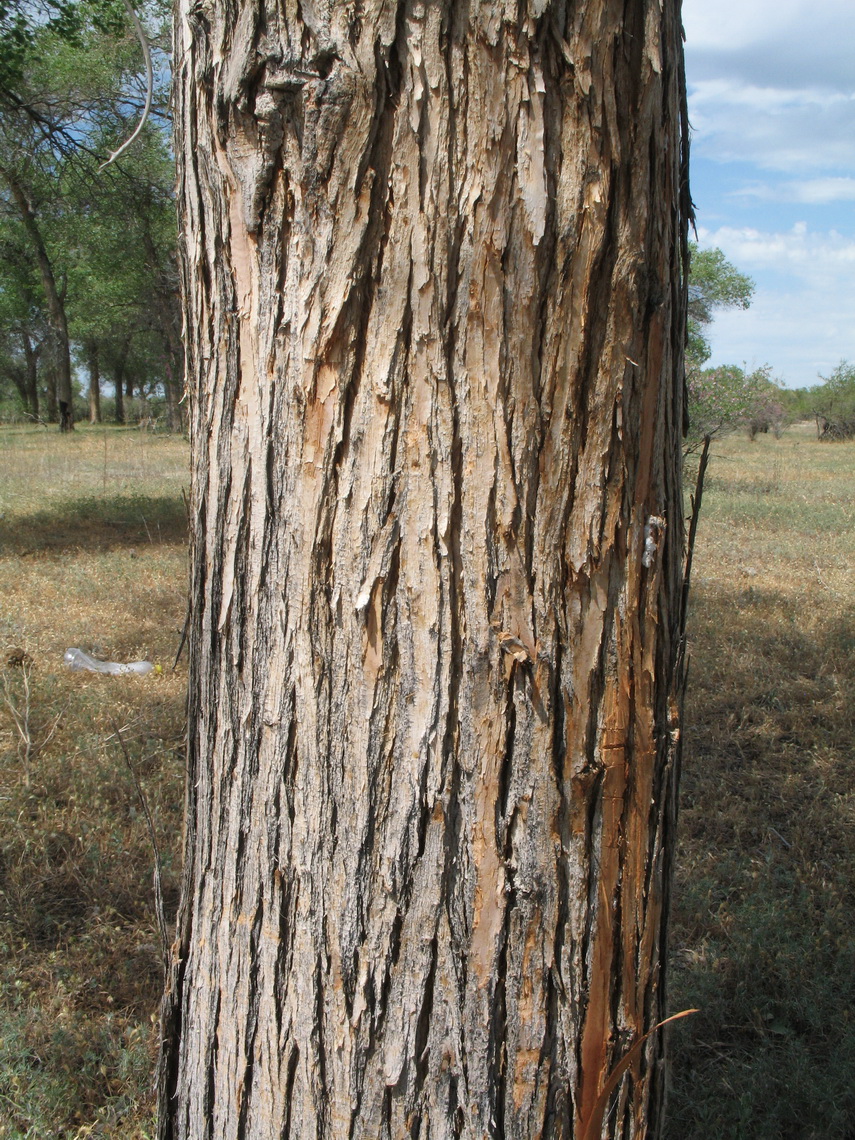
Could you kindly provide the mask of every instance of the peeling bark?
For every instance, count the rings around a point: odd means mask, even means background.
[[[186,340],[194,462],[191,657],[185,880],[164,1012],[160,1138],[578,1138],[609,1075],[631,1044],[664,1015],[663,954],[677,776],[682,525],[680,491],[686,208],[679,0],[489,3],[242,4],[185,0],[177,15],[175,60]],[[654,1136],[662,1114],[662,1043],[655,1034],[619,1086],[604,1136]]]

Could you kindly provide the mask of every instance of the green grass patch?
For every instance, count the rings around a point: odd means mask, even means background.
[[[854,445],[819,443],[796,431],[778,441],[729,438],[718,444],[704,503],[691,622],[691,662],[669,994],[671,1009],[697,1005],[702,1012],[673,1034],[667,1140],[850,1140],[855,1134],[855,808],[855,535],[851,521],[855,492]],[[762,484],[761,474],[774,470],[773,486]]]
[[[0,431],[0,786],[0,1140],[81,1140],[89,1136],[144,1140],[154,1135],[152,1075],[157,1045],[155,1017],[162,988],[161,955],[153,907],[153,853],[133,780],[113,733],[120,727],[158,829],[168,916],[175,912],[183,800],[185,668],[171,672],[186,609],[186,520],[181,488],[188,483],[186,442],[126,429],[78,429],[71,437],[24,428]],[[117,661],[148,657],[161,669],[145,678],[70,673],[63,665],[63,651],[73,645]]]
[[[152,904],[152,853],[131,777],[112,734],[119,724],[156,820],[169,911],[176,902],[183,791],[184,664],[171,673],[186,606],[186,537],[182,488],[188,483],[185,442],[129,429],[79,429],[70,437],[23,428],[0,430],[0,649],[0,1118],[0,1140],[106,1137],[147,1140],[153,1129],[152,1073],[156,1046],[153,1018],[161,990],[159,950]],[[669,988],[671,1010],[699,1006],[702,1012],[673,1031],[668,1140],[852,1140],[855,1134],[855,700],[855,443],[817,443],[809,428],[796,428],[779,440],[727,438],[716,443],[701,525],[691,619],[691,665]],[[71,674],[62,667],[63,649],[75,645],[119,661],[147,656],[163,670],[144,678]],[[26,655],[26,665],[2,665],[15,650]],[[26,714],[28,745],[11,713]]]

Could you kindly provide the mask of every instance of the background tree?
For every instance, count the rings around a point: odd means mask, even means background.
[[[817,432],[820,438],[832,440],[852,438],[855,434],[855,366],[843,359],[828,377],[820,377],[822,384],[809,392],[809,406],[817,424]]]
[[[39,420],[41,403],[39,379],[39,365],[48,341],[49,331],[46,323],[38,271],[26,236],[15,213],[0,213],[0,400],[8,401],[14,398],[25,416]]]
[[[157,370],[163,383],[170,382],[167,405],[177,409],[177,277],[174,267],[174,224],[168,143],[160,123],[149,128],[132,153],[104,171],[99,170],[104,155],[133,130],[142,97],[139,87],[140,48],[135,36],[126,29],[123,6],[83,3],[65,6],[62,21],[34,6],[0,14],[0,40],[22,36],[12,65],[0,70],[0,101],[6,105],[0,130],[0,202],[6,214],[15,216],[41,280],[37,298],[49,330],[50,353],[42,352],[42,376],[48,387],[48,413],[58,407],[63,428],[73,425],[73,359],[91,360],[93,348],[109,356],[107,338],[154,330],[158,335],[156,358],[167,362]],[[15,282],[7,275],[3,287],[14,290]]]
[[[718,310],[736,307],[746,309],[754,292],[754,281],[734,267],[719,249],[702,249],[690,242],[690,268],[688,294],[688,329],[686,356],[689,431],[685,449],[687,453],[697,450],[705,439],[738,427],[746,427],[753,438],[759,432],[780,431],[786,418],[778,386],[773,382],[768,366],[749,372],[736,365],[703,368],[712,353],[705,333]]]
[[[88,356],[88,347],[96,344],[115,386],[117,366],[126,388],[115,414],[122,423],[128,381],[137,393],[163,394],[169,428],[181,428],[180,401],[182,395],[183,357],[181,346],[174,200],[172,196],[173,162],[159,132],[149,132],[121,161],[120,171],[105,170],[101,175],[69,189],[68,200],[72,205],[62,243],[73,252],[69,272],[69,316],[72,339],[81,345],[82,357]]]
[[[771,369],[767,366],[748,372],[736,365],[703,369],[695,368],[688,371],[687,385],[690,426],[685,447],[687,452],[695,451],[703,440],[739,428],[745,428],[751,437],[771,431],[778,436],[789,418],[786,407],[786,401],[781,389],[771,377]]]
[[[193,389],[193,548],[186,875],[165,1011],[160,1137],[578,1137],[598,1135],[610,1071],[664,1010],[662,970],[679,734],[682,543],[680,477],[688,194],[679,5],[677,1],[360,5],[246,6],[180,4],[176,30],[176,91],[188,363]],[[605,1127],[609,1137],[655,1133],[663,1088],[661,1040],[652,1037],[623,1078]]]
[[[755,287],[752,279],[735,268],[719,248],[701,249],[694,243],[690,243],[690,266],[689,287],[687,368],[700,368],[710,357],[712,351],[704,333],[713,320],[717,311],[729,308],[748,309]]]

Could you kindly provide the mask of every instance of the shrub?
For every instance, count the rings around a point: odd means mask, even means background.
[[[781,391],[771,378],[768,366],[747,373],[736,365],[715,368],[690,370],[687,379],[690,430],[687,451],[693,451],[705,436],[713,436],[745,426],[751,438],[771,430],[778,439],[787,419]]]
[[[813,390],[813,413],[816,420],[818,438],[825,440],[835,440],[855,438],[855,366],[843,359],[829,377],[820,377],[823,381],[822,385]]]

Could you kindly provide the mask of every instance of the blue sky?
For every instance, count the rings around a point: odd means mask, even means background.
[[[757,288],[750,310],[719,313],[711,330],[712,364],[771,365],[774,377],[790,388],[815,384],[845,357],[855,363],[855,0],[683,0],[692,148],[692,190],[701,245],[720,247],[731,262],[754,279]]]

